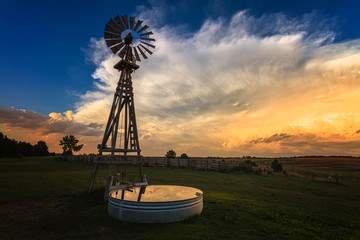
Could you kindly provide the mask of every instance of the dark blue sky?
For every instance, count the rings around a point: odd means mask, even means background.
[[[1,83],[0,96],[0,106],[13,107],[22,109],[33,110],[47,115],[51,112],[63,112],[73,108],[73,104],[77,100],[76,93],[82,93],[91,88],[93,80],[91,76],[96,67],[93,63],[86,60],[84,49],[88,49],[89,41],[92,37],[99,38],[103,37],[103,28],[108,19],[117,15],[126,14],[133,15],[141,5],[147,10],[160,5],[170,10],[160,20],[158,28],[165,25],[184,25],[184,34],[190,34],[198,30],[207,18],[214,19],[220,17],[229,18],[236,12],[243,9],[249,9],[250,15],[259,16],[266,14],[280,12],[289,17],[294,18],[316,11],[318,15],[330,20],[332,29],[336,34],[335,41],[360,38],[360,18],[358,12],[360,5],[358,1],[273,1],[260,0],[208,1],[203,0],[199,1],[112,1],[22,1],[6,0],[1,2],[0,13],[0,25],[2,32],[0,40],[0,79]]]

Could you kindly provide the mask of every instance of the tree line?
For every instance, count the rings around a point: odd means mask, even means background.
[[[48,148],[45,142],[43,141],[38,141],[38,143],[34,145],[31,144],[26,142],[19,141],[19,142],[13,139],[9,139],[7,136],[0,132],[0,157],[15,157],[36,156],[45,156],[49,155]]]

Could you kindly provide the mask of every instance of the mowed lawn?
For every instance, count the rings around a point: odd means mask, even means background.
[[[340,182],[339,185],[325,181],[313,182],[307,178],[298,177],[287,174],[247,175],[171,168],[144,168],[150,184],[166,184],[192,186],[204,191],[204,207],[203,214],[181,222],[157,224],[143,224],[122,222],[107,216],[107,204],[103,202],[103,186],[106,170],[104,165],[100,170],[95,189],[91,194],[86,193],[90,176],[94,165],[89,163],[56,161],[51,157],[40,158],[0,159],[0,239],[208,239],[355,239],[360,239],[360,181],[356,178]],[[129,177],[137,180],[137,168],[129,167]]]

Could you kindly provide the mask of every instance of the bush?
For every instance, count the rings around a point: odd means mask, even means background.
[[[279,160],[275,159],[274,160],[271,164],[271,169],[272,167],[273,171],[277,172],[281,172],[283,169],[282,164],[277,161]]]
[[[243,162],[239,162],[239,165],[234,167],[233,167],[232,171],[237,173],[248,174],[252,174],[261,175],[261,168],[257,168],[258,166],[255,162],[252,162],[251,160],[247,160]],[[255,170],[254,167],[256,167],[256,168]]]
[[[261,175],[262,174],[262,170],[259,168],[255,170],[255,174],[257,175]]]
[[[254,167],[258,167],[258,165],[254,162],[251,161],[251,160],[247,160],[243,162],[247,164],[248,164]]]
[[[233,171],[241,173],[252,173],[253,171],[252,166],[249,164],[244,162],[240,162],[238,166],[233,167]]]

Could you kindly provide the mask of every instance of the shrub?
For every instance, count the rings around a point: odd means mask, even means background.
[[[258,165],[254,162],[251,161],[251,160],[247,160],[243,162],[247,164],[248,164],[254,167],[258,167]]]
[[[271,169],[272,167],[273,171],[277,172],[281,172],[283,169],[282,164],[277,161],[279,160],[275,159],[274,160],[271,164]]]
[[[254,170],[252,170],[252,166],[246,163],[242,162],[237,166],[233,167],[233,171],[241,173],[250,173]]]
[[[262,174],[262,170],[259,168],[255,170],[255,174],[257,175],[261,175]]]

